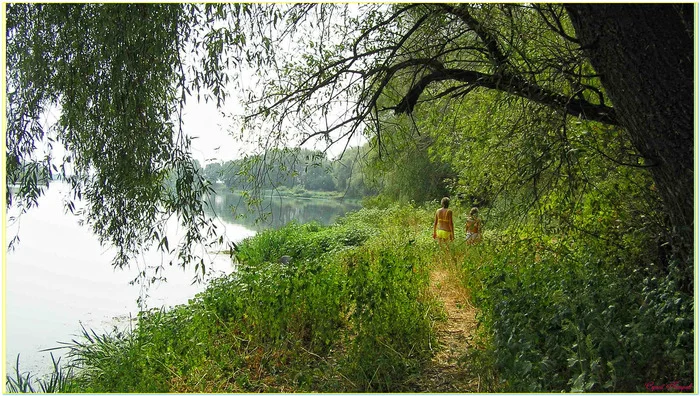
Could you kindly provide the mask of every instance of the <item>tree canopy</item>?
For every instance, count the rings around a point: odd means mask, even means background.
[[[676,237],[673,242],[687,261],[692,246],[693,126],[692,122],[693,54],[692,4],[671,5],[430,4],[319,4],[6,4],[7,36],[7,118],[6,185],[18,187],[7,191],[7,204],[30,208],[42,192],[41,174],[60,173],[72,183],[75,197],[88,201],[86,218],[102,241],[120,247],[115,264],[122,265],[143,246],[154,242],[169,250],[164,234],[165,221],[174,214],[188,231],[178,250],[182,265],[195,260],[191,247],[216,237],[201,207],[209,186],[192,162],[189,139],[182,132],[182,111],[188,99],[211,100],[221,107],[237,92],[243,107],[236,121],[239,138],[256,139],[263,150],[320,139],[328,145],[347,145],[351,136],[361,133],[369,138],[379,160],[393,155],[389,147],[407,147],[399,134],[431,146],[421,148],[444,162],[464,165],[453,184],[474,195],[501,192],[513,183],[527,187],[527,197],[538,199],[542,187],[559,188],[562,171],[586,166],[584,150],[630,168],[648,170],[667,217],[661,220]],[[58,168],[49,156],[37,158],[38,147],[62,144],[68,153]],[[54,128],[45,131],[41,121],[48,106],[57,106],[61,114]],[[491,152],[467,150],[482,144],[495,149]],[[571,184],[569,200],[581,189]],[[593,183],[583,181],[584,188],[595,189]]]

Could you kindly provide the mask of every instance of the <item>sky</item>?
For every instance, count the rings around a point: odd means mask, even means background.
[[[188,102],[185,108],[183,117],[185,133],[192,138],[192,156],[199,161],[202,166],[212,162],[219,162],[232,160],[240,157],[238,151],[246,151],[246,148],[235,142],[233,137],[227,132],[229,120],[222,116],[221,111],[216,109],[215,103],[197,103],[196,100]]]
[[[183,114],[184,130],[187,135],[193,138],[192,143],[192,155],[203,166],[215,162],[223,162],[240,158],[246,153],[254,152],[259,147],[236,141],[229,131],[232,127],[230,118],[222,115],[222,110],[217,110],[214,102],[204,103],[199,103],[193,98],[187,102]],[[223,111],[227,113],[236,113],[237,104],[234,97],[229,97]],[[344,148],[344,144],[337,144],[328,150],[328,158],[334,158],[340,155]],[[349,147],[362,145],[366,140],[360,136],[356,136],[350,140]],[[324,150],[326,145],[311,142],[303,146],[306,148]]]
[[[198,103],[196,97],[192,96],[187,100],[183,119],[185,132],[192,138],[192,156],[199,161],[202,166],[212,162],[226,161],[241,158],[244,153],[251,153],[260,149],[259,145],[252,145],[237,141],[233,137],[229,132],[231,128],[240,128],[231,124],[231,118],[223,116],[212,100],[208,103]],[[238,103],[236,93],[245,93],[247,89],[256,90],[262,82],[259,76],[260,70],[244,65],[226,71],[232,79],[227,85],[228,94],[222,111],[227,114],[242,115],[241,109],[244,107]],[[313,26],[297,26],[300,32],[295,37],[287,36],[278,44],[277,55],[282,59],[299,56],[299,46],[306,48],[310,36],[316,35]],[[328,148],[327,154],[330,159],[335,158],[342,154],[345,147],[345,141]],[[309,149],[326,150],[326,144],[312,141],[301,147]],[[366,139],[361,136],[354,136],[350,141],[348,147],[358,146],[365,143]],[[198,62],[195,56],[186,54],[184,58],[195,66]],[[351,6],[348,10],[351,16],[358,10]],[[332,41],[330,37],[325,37],[328,46]],[[337,114],[342,114],[344,109],[339,109]],[[331,110],[330,117],[335,116]],[[322,121],[318,125],[325,125]],[[236,135],[240,132],[236,129]]]
[[[204,102],[198,102],[195,96],[190,96],[187,101],[183,113],[183,128],[185,133],[192,138],[191,145],[192,156],[203,166],[213,162],[222,162],[242,158],[245,154],[254,152],[261,147],[238,141],[231,134],[231,128],[237,128],[230,117],[226,117],[223,113],[240,115],[242,106],[238,102],[235,94],[236,90],[233,81],[228,85],[229,94],[223,109],[217,109],[214,101]],[[60,108],[55,106],[47,111],[44,123],[45,130],[57,120],[60,113]],[[61,144],[53,144],[52,155],[57,166],[64,156],[64,150]],[[340,155],[345,147],[344,141],[328,149],[327,153],[330,158],[335,158]],[[367,141],[361,136],[356,136],[349,142],[349,147],[358,146],[363,144]],[[319,144],[315,142],[310,142],[302,147],[322,150],[326,149],[325,144]],[[248,82],[257,81],[252,74],[251,76],[236,76],[244,85]],[[46,146],[37,153],[37,158],[41,158],[48,148]],[[250,73],[258,73],[251,69]],[[233,69],[228,73],[234,73]]]

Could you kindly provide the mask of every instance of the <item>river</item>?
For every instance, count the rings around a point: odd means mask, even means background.
[[[152,285],[145,296],[138,285],[129,285],[141,268],[164,260],[157,251],[145,251],[134,266],[120,270],[111,266],[114,249],[101,246],[89,228],[78,224],[78,218],[64,212],[62,200],[68,191],[68,185],[54,181],[46,194],[39,199],[39,206],[24,214],[17,223],[8,221],[6,228],[8,242],[19,231],[20,242],[15,249],[6,253],[4,267],[4,349],[7,372],[12,374],[19,353],[21,371],[39,374],[50,372],[51,354],[40,350],[56,347],[79,337],[82,325],[99,333],[110,332],[115,326],[122,329],[130,325],[129,317],[135,317],[138,311],[137,299],[143,295],[147,308],[168,307],[184,303],[205,288],[205,284],[192,284],[193,270],[184,271],[180,268],[166,266],[165,276],[168,282]],[[234,215],[229,207],[238,205],[239,211],[245,214],[240,196],[225,192],[219,192],[211,200],[219,228],[224,230],[229,241],[238,242],[266,228],[277,228],[292,220],[302,223],[312,221],[328,225],[345,212],[358,209],[359,205],[328,200],[276,198],[267,201],[264,211],[270,214],[267,221],[255,223],[256,214],[248,213],[245,219]],[[205,258],[212,270],[206,280],[232,272],[233,268],[227,255],[206,251]],[[55,358],[64,355],[65,349],[52,351]]]

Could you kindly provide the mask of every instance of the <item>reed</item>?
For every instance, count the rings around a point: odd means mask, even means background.
[[[74,374],[73,367],[69,365],[61,366],[61,358],[56,359],[51,352],[52,366],[52,372],[43,378],[35,378],[28,372],[23,373],[20,369],[20,356],[18,353],[13,376],[8,375],[6,378],[6,392],[11,393],[72,393],[77,389]]]

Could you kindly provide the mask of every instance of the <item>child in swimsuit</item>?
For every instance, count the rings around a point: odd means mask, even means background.
[[[481,220],[478,216],[478,208],[474,207],[470,210],[470,214],[467,220],[465,228],[466,234],[466,240],[467,244],[475,244],[481,241],[482,239],[481,233],[482,229],[482,224]]]

